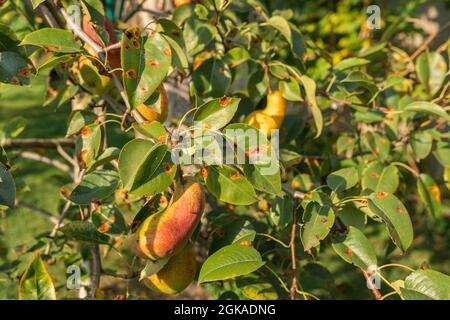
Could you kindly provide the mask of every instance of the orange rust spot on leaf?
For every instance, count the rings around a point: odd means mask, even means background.
[[[402,207],[398,207],[397,210],[398,213],[401,214],[405,211],[404,210]]]
[[[167,143],[167,135],[162,135],[158,137],[158,141],[164,144]]]
[[[383,191],[379,191],[381,192],[376,192],[376,198],[378,199],[382,199],[388,195],[388,193]]]
[[[297,188],[301,185],[300,184],[299,182],[294,180],[293,182],[292,180],[291,187],[293,188]]]
[[[167,207],[168,203],[168,201],[167,197],[163,195],[163,196],[160,197],[159,202],[160,206],[164,208]]]
[[[435,200],[439,201],[441,197],[441,193],[439,187],[437,186],[431,186],[429,189],[429,190],[432,194],[432,198]]]
[[[346,248],[345,251],[344,251],[347,256],[351,257],[352,255],[352,249],[350,248]]]
[[[133,46],[137,49],[140,49],[141,45],[140,45],[139,41],[138,41],[135,39],[133,39],[132,42]]]
[[[327,218],[323,217],[322,217],[320,221],[323,223],[326,223],[328,221]]]
[[[173,172],[173,168],[171,164],[172,163],[166,162],[165,161],[162,165],[164,171],[168,174],[174,173]]]
[[[226,107],[232,100],[232,98],[230,97],[224,96],[219,99],[219,105],[222,107]]]
[[[100,233],[106,233],[110,228],[110,223],[109,221],[105,221],[101,223],[97,229]]]
[[[245,240],[243,242],[242,240],[239,244],[243,246],[250,246],[251,244],[249,241]]]
[[[18,74],[21,76],[28,77],[30,75],[31,71],[31,69],[26,67],[22,68],[18,70]]]
[[[172,52],[170,48],[168,47],[164,49],[163,52],[165,55],[170,56],[172,55]]]
[[[208,169],[207,167],[203,167],[201,170],[201,174],[203,178],[207,178],[208,174]]]
[[[149,66],[157,68],[161,65],[160,64],[158,61],[154,60],[149,60],[148,63]]]
[[[376,179],[380,177],[379,176],[378,174],[374,172],[370,172],[368,175],[372,178]]]
[[[134,69],[128,69],[130,70],[126,70],[125,75],[126,78],[135,79],[137,78],[136,70]]]
[[[80,134],[82,138],[86,138],[89,137],[92,131],[92,129],[90,127],[86,126],[81,129]]]
[[[238,179],[242,176],[238,173],[234,173],[229,176],[230,178],[231,179],[233,180]]]

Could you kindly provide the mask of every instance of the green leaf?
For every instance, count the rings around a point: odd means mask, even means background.
[[[443,141],[439,141],[436,145],[436,147],[434,151],[433,150],[433,154],[440,163],[445,167],[449,167],[450,165],[450,144],[447,142]]]
[[[67,236],[74,239],[85,242],[101,244],[109,244],[111,238],[107,235],[99,232],[94,224],[88,221],[73,221],[58,229],[62,232]]]
[[[441,193],[439,187],[430,175],[423,173],[418,176],[417,183],[418,194],[419,194],[421,200],[434,218],[440,218],[442,214],[441,209]]]
[[[214,220],[214,226],[216,231],[209,249],[209,254],[213,253],[223,247],[228,245],[235,244],[243,244],[250,245],[254,240],[256,233],[254,227],[249,220],[241,217],[231,217],[227,214],[226,216],[222,216],[216,220]]]
[[[202,63],[194,72],[192,76],[192,83],[197,91],[201,95],[207,95],[214,98],[224,96],[229,90],[231,83],[231,72],[229,66],[222,60],[214,58],[210,58]]]
[[[364,171],[362,177],[361,182],[362,190],[367,189],[372,192],[377,191],[383,191],[393,193],[397,190],[399,183],[398,169],[394,165],[386,166],[382,165],[379,161],[372,161],[367,167]]]
[[[410,274],[405,280],[405,290],[401,287],[401,291],[406,300],[428,299],[441,300],[450,300],[450,277],[442,273],[429,269],[425,270],[418,270]]]
[[[28,85],[30,82],[29,76],[32,74],[33,68],[29,66],[26,60],[22,56],[15,52],[7,51],[3,52],[0,52],[0,82],[13,84],[18,85]]]
[[[96,120],[97,117],[93,112],[85,110],[79,110],[72,112],[68,120],[68,127],[66,135],[66,137],[68,137],[78,133],[86,126],[92,123]]]
[[[124,218],[122,214],[116,206],[110,205],[104,206],[98,206],[96,210],[93,211],[92,216],[92,221],[95,226],[99,232],[105,234],[114,235],[125,234],[127,231],[127,226]]]
[[[112,161],[113,160],[118,159],[121,150],[115,147],[110,147],[106,149],[105,149],[102,154],[99,155],[95,160],[89,167],[87,171],[88,172],[90,172],[99,167]]]
[[[292,77],[290,77],[288,81],[280,81],[278,85],[281,92],[284,98],[290,101],[303,101],[303,99],[301,95],[300,88],[297,80],[296,80]]]
[[[55,52],[68,53],[72,53],[81,51],[81,45],[79,41],[76,41],[74,35],[70,31],[62,29],[54,28],[44,28],[32,32],[27,34],[23,39],[20,45],[32,45],[44,48],[46,51]]]
[[[293,221],[294,202],[292,196],[287,194],[282,197],[276,197],[270,200],[270,210],[269,208],[270,217],[273,223],[282,229],[289,225]]]
[[[46,0],[31,0],[31,2],[34,10],[35,9],[39,6],[39,5],[45,1]]]
[[[87,168],[93,164],[100,150],[101,145],[102,141],[102,134],[101,127],[94,123],[83,127],[80,133],[80,137],[77,141],[76,148],[76,152],[81,159],[85,167]]]
[[[303,215],[303,221],[304,223],[301,229],[301,239],[305,252],[316,246],[320,244],[320,241],[326,238],[330,231],[334,223],[335,217],[334,211],[331,207],[327,206],[323,206],[315,202],[310,202],[306,207],[305,211]]]
[[[413,240],[413,229],[410,217],[403,203],[392,194],[385,192],[374,192],[369,197],[369,202],[368,202],[370,210],[383,220],[383,221],[387,226],[390,236],[397,247],[404,253],[410,246]]]
[[[243,164],[243,170],[245,175],[248,179],[253,185],[255,189],[271,194],[276,195],[281,195],[282,192],[280,168],[279,167],[278,162],[275,158],[274,161],[271,165],[251,164]],[[264,171],[267,170],[274,171],[274,173],[270,174]]]
[[[337,149],[337,153],[340,154],[344,152],[349,150],[353,150],[357,145],[357,138],[355,135],[347,134],[342,134],[344,135],[340,135],[337,141],[336,145]]]
[[[188,55],[192,56],[204,50],[209,43],[216,37],[217,30],[214,26],[196,18],[195,16],[190,16],[192,17],[188,18],[184,26],[183,33],[183,37],[186,44]]]
[[[121,179],[124,188],[128,190],[133,194],[140,196],[150,196],[163,191],[172,184],[176,174],[177,168],[172,162],[167,146],[168,145],[160,144],[153,145],[151,141],[140,139],[134,139],[126,144],[122,150],[119,157],[119,172]]]
[[[424,130],[420,130],[422,131],[417,131],[412,133],[410,137],[410,142],[413,152],[414,155],[417,161],[421,160],[427,157],[431,151],[432,147],[432,137],[431,135],[428,131]]]
[[[264,24],[272,27],[280,32],[289,44],[294,54],[300,57],[305,50],[305,46],[303,38],[301,34],[294,25],[291,25],[284,17],[277,15],[272,17]]]
[[[0,52],[9,51],[18,51],[16,48],[19,43],[19,41],[13,30],[6,25],[1,23],[0,24]]]
[[[436,115],[447,120],[450,120],[450,116],[447,113],[442,107],[436,104],[430,102],[422,101],[419,101],[408,104],[405,108],[404,106],[403,111],[412,112],[422,112],[427,114]]]
[[[310,174],[305,173],[303,174],[299,174],[294,177],[291,183],[291,187],[295,189],[296,190],[303,192],[308,192],[316,188],[320,185],[320,181],[317,179],[311,176]]]
[[[39,254],[36,256],[26,270],[20,279],[19,286],[19,300],[56,300],[56,295],[54,285],[52,279],[47,271],[45,266]]]
[[[149,138],[154,139],[162,143],[166,142],[168,138],[168,133],[164,125],[157,121],[152,121],[151,123],[145,122],[140,124],[134,123],[133,125],[133,129],[140,134],[144,136]]]
[[[73,202],[77,204],[83,205],[87,205],[92,202],[96,202],[102,200],[107,197],[111,195],[117,188],[119,183],[119,179],[117,174],[115,171],[99,169],[83,177],[83,178],[79,185],[73,190],[68,198]]]
[[[239,47],[235,47],[228,51],[223,58],[225,63],[227,63],[230,68],[233,68],[247,61],[251,58],[249,53],[246,49]]]
[[[219,129],[223,127],[229,123],[232,119],[238,108],[240,102],[240,98],[234,98],[223,96],[224,97],[211,100],[200,106],[194,115],[194,121],[200,122],[200,127],[206,124],[208,128],[215,129]]]
[[[5,166],[0,162],[0,205],[10,207],[8,208],[14,209],[16,192],[15,182],[12,176]]]
[[[158,33],[151,32],[147,35],[142,35],[142,30],[138,28],[130,28],[125,31],[122,39],[121,56],[121,61],[124,72],[124,87],[132,107],[135,108],[146,101],[151,96],[167,75],[171,62],[171,48],[163,36]]]
[[[223,165],[222,167],[218,166],[212,166],[208,167],[208,173],[206,179],[206,185],[208,189],[215,197],[224,202],[237,205],[249,205],[257,201],[256,193],[251,183],[236,169],[227,165]]]
[[[308,106],[313,116],[314,121],[316,129],[316,133],[315,138],[320,137],[323,127],[323,118],[322,113],[320,109],[317,104],[315,95],[316,93],[316,84],[314,80],[310,78],[305,75],[300,76],[300,80],[305,90],[307,99]]]
[[[265,279],[260,276],[254,276],[250,275],[245,277],[237,279],[236,284],[243,295],[249,299],[254,300],[278,300],[279,296],[276,290],[271,282]]]
[[[201,283],[212,281],[224,280],[244,275],[255,271],[265,264],[262,260],[261,256],[258,251],[251,247],[235,244],[233,244],[222,248],[207,258],[202,267],[199,274],[198,282]]]
[[[362,142],[371,152],[377,156],[379,160],[383,162],[387,161],[390,155],[391,149],[391,141],[387,137],[375,132],[368,131],[362,138]]]
[[[357,170],[353,167],[349,167],[351,168],[346,168],[338,170],[334,172],[327,176],[327,184],[332,190],[336,192],[340,192],[351,188],[357,184],[359,180],[359,176]]]
[[[347,235],[338,235],[332,238],[332,246],[335,252],[345,261],[358,267],[364,271],[370,268],[369,267],[377,265],[377,258],[374,250],[372,246],[364,234],[358,229],[354,227],[350,226]]]
[[[361,230],[365,227],[366,223],[366,217],[365,213],[351,205],[352,204],[347,204],[342,207],[341,207],[337,213],[337,215],[342,222],[347,226],[352,226]]]
[[[342,72],[348,69],[354,68],[366,65],[370,63],[370,60],[359,58],[351,57],[353,58],[349,58],[342,60],[334,66],[334,69],[338,72]]]
[[[416,69],[417,75],[420,81],[425,87],[431,96],[438,92],[442,84],[445,79],[447,71],[447,66],[445,60],[442,55],[436,52],[424,52],[417,58],[416,63]]]

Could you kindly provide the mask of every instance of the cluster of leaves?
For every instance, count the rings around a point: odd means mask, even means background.
[[[213,210],[207,214],[193,241],[210,244],[197,279],[211,294],[218,298],[275,299],[298,295],[307,298],[332,298],[338,292],[332,274],[319,260],[331,249],[337,257],[361,270],[361,287],[365,276],[379,276],[400,299],[450,299],[450,280],[447,275],[427,268],[417,270],[396,263],[410,274],[391,282],[382,275],[380,263],[367,229],[380,227],[390,243],[382,259],[383,263],[398,253],[407,254],[414,242],[415,225],[424,224],[437,232],[445,232],[449,222],[441,201],[441,188],[448,188],[450,149],[448,130],[448,42],[434,51],[426,49],[413,56],[395,44],[395,35],[412,30],[406,19],[416,6],[412,3],[394,20],[384,20],[385,27],[378,31],[367,29],[365,9],[352,1],[342,1],[334,8],[320,9],[314,4],[280,4],[275,1],[205,0],[176,7],[168,18],[157,19],[153,29],[130,28],[121,30],[121,75],[125,96],[121,98],[119,85],[96,93],[78,77],[77,61],[83,56],[99,64],[93,83],[116,75],[102,53],[95,55],[69,29],[40,27],[19,37],[5,25],[0,25],[0,82],[27,86],[31,78],[42,75],[48,78],[49,91],[45,105],[51,109],[73,105],[66,136],[76,141],[75,153],[78,163],[73,182],[61,187],[61,197],[71,203],[57,238],[41,236],[32,251],[47,247],[45,258],[61,259],[68,265],[92,259],[86,249],[93,244],[118,251],[123,238],[134,231],[145,218],[165,208],[171,184],[187,169],[205,183]],[[195,137],[222,136],[242,147],[244,154],[250,155],[256,146],[247,144],[244,136],[230,136],[231,130],[257,130],[243,123],[245,116],[262,105],[270,88],[278,88],[291,106],[280,133],[279,159],[272,151],[263,164],[231,165],[216,157],[191,167],[172,163],[174,149],[190,157],[211,147],[195,143],[187,146],[178,140],[179,129],[195,132]],[[188,79],[192,107],[183,119],[171,119],[171,124],[135,122],[129,126],[134,130],[133,138],[121,147],[108,147],[106,126],[118,125],[117,115],[97,111],[128,101],[132,111],[142,103],[149,104],[155,99],[155,89],[168,78]],[[55,290],[39,254],[22,275],[19,292],[22,298],[55,298]],[[99,0],[81,0],[80,5],[105,46],[110,44],[104,21],[104,10]],[[0,169],[0,205],[13,208],[16,189],[3,148]],[[15,138],[24,128],[19,120],[1,131],[3,142]],[[146,276],[155,271],[143,262],[131,265],[129,272],[141,271]],[[261,172],[270,163],[276,163],[276,171],[268,176]],[[258,143],[271,149],[270,141],[261,136]],[[121,128],[127,122],[127,113],[122,118]],[[439,171],[426,170],[431,164]],[[134,259],[125,253],[121,259]]]

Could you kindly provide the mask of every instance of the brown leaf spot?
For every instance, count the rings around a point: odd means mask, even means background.
[[[140,49],[141,45],[139,41],[135,39],[133,39],[132,42],[133,46],[137,49]]]
[[[388,193],[383,191],[379,191],[381,192],[376,192],[376,198],[378,199],[382,199],[388,195]]]
[[[130,69],[125,72],[125,76],[126,78],[135,79],[137,78],[136,70],[134,69]]]
[[[216,231],[216,235],[220,237],[223,237],[225,234],[224,230],[221,228],[217,228]]]
[[[85,126],[81,129],[80,134],[82,138],[88,138],[90,135],[92,131],[92,130],[89,126]]]
[[[158,61],[154,60],[149,60],[148,63],[149,66],[157,68],[161,65],[160,64]]]
[[[368,175],[372,178],[377,179],[379,178],[379,175],[378,174],[374,172],[370,172]]]
[[[167,197],[163,195],[163,196],[160,197],[159,202],[160,206],[164,208],[167,207],[168,203],[168,201]]]
[[[22,68],[18,70],[18,74],[21,76],[28,77],[30,75],[31,71],[31,69],[26,67]]]
[[[219,104],[221,107],[225,107],[229,105],[232,100],[232,98],[230,97],[224,96],[219,99]]]
[[[166,162],[165,161],[162,165],[163,169],[165,172],[165,173],[169,174],[173,173],[173,168],[171,164],[172,163]]]
[[[347,256],[351,257],[352,255],[352,249],[350,248],[346,248],[345,251],[344,251]]]
[[[109,221],[105,221],[101,223],[97,229],[100,233],[106,233],[110,228],[110,223]]]
[[[208,169],[206,166],[201,169],[201,173],[202,177],[206,179],[208,175]]]
[[[238,173],[234,173],[229,176],[230,178],[231,179],[233,180],[238,179],[242,176]]]

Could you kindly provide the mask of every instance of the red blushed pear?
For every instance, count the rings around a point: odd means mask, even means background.
[[[177,183],[173,196],[166,210],[152,215],[145,220],[138,231],[137,253],[141,256],[144,255],[148,258],[154,260],[160,259],[171,256],[181,250],[188,242],[199,222],[205,206],[205,197],[203,188],[200,183],[192,179],[190,179],[183,183]]]

